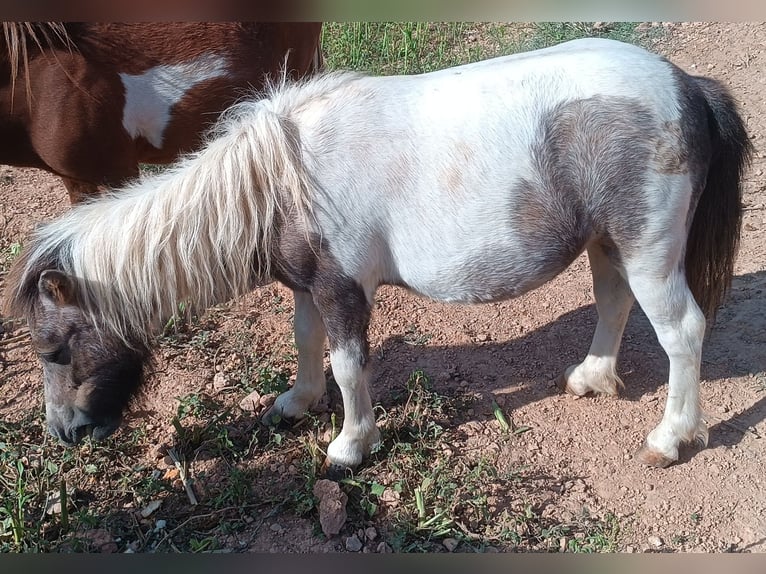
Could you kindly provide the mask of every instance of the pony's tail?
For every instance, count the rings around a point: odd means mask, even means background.
[[[706,183],[698,202],[690,228],[685,259],[686,274],[689,286],[697,302],[706,316],[712,321],[730,286],[739,243],[742,219],[742,178],[752,156],[753,148],[732,96],[722,84],[709,78],[693,77],[694,82],[704,95],[708,109],[708,120],[712,143],[712,155]]]

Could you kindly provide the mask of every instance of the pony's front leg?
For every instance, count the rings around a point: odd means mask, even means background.
[[[361,286],[351,281],[336,281],[333,289],[321,289],[317,296],[317,303],[324,320],[329,340],[331,365],[334,377],[342,393],[344,416],[341,432],[328,446],[326,466],[331,470],[357,467],[380,440],[380,433],[376,426],[368,384],[370,373],[367,333],[371,312],[371,306]]]
[[[294,291],[295,315],[294,324],[295,340],[298,353],[298,366],[296,380],[292,388],[277,397],[274,406],[263,416],[266,421],[275,422],[275,415],[289,419],[298,419],[319,402],[326,390],[326,383],[323,366],[324,344],[326,336],[321,317],[310,293]]]

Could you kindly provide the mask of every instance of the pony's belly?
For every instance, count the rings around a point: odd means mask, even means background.
[[[542,285],[564,269],[562,268],[553,270],[508,259],[491,263],[479,261],[469,262],[459,266],[434,269],[421,268],[419,273],[405,273],[397,283],[420,295],[434,300],[451,303],[466,304],[489,303],[519,296]]]

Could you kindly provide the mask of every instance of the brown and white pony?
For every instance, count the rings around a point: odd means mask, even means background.
[[[649,319],[669,360],[668,395],[662,420],[647,436],[637,458],[648,465],[665,466],[677,460],[679,443],[708,440],[699,402],[700,360],[707,319],[721,302],[731,279],[741,226],[741,181],[752,149],[732,96],[716,80],[688,75],[666,60],[637,47],[613,41],[590,39],[416,76],[371,77],[341,72],[273,88],[268,98],[247,100],[228,111],[205,147],[165,172],[78,207],[35,231],[7,280],[10,311],[26,318],[44,369],[47,418],[51,432],[67,445],[113,432],[150,356],[152,332],[185,301],[198,310],[232,298],[268,281],[279,280],[295,291],[298,370],[295,385],[276,400],[273,412],[287,418],[303,416],[326,392],[322,356],[328,338],[333,375],[342,392],[345,416],[341,432],[327,447],[328,462],[341,466],[357,466],[380,439],[367,386],[371,377],[367,333],[377,286],[394,283],[436,300],[477,304],[517,296],[550,281],[584,251],[588,251],[599,319],[588,355],[560,375],[561,387],[576,395],[618,392],[617,355],[629,311],[636,300]]]
[[[169,163],[182,153],[197,149],[203,133],[227,107],[250,92],[262,89],[264,79],[286,72],[294,78],[316,70],[321,65],[320,46],[321,23],[4,23],[0,51],[0,163],[45,169],[62,177],[72,204],[98,191],[98,186],[116,186],[137,175],[139,163]]]

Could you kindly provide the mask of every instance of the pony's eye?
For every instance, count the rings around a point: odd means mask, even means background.
[[[51,352],[45,353],[40,354],[41,358],[47,362],[63,365],[68,365],[71,361],[71,354],[68,346],[63,346]]]

